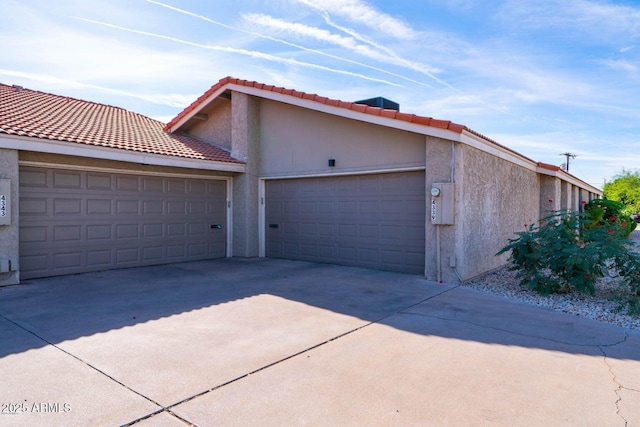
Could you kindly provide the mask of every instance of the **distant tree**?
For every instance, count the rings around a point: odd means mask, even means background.
[[[627,213],[640,213],[640,170],[631,171],[623,169],[621,173],[615,175],[612,181],[605,184],[604,189],[604,197],[607,199],[617,201],[626,206]]]

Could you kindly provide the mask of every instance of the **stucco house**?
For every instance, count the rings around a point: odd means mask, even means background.
[[[0,194],[5,202],[0,212],[0,285],[13,284],[25,279],[92,271],[223,257],[271,257],[332,263],[421,274],[430,280],[452,281],[467,280],[505,264],[506,258],[493,255],[517,232],[552,209],[579,209],[581,202],[602,196],[600,190],[554,166],[536,162],[462,125],[398,111],[392,102],[375,98],[355,103],[229,77],[220,80],[166,125],[123,109],[7,85],[0,85]]]

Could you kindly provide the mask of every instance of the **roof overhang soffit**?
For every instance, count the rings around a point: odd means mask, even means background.
[[[38,152],[117,161],[158,166],[164,166],[205,170],[244,173],[246,169],[245,164],[232,163],[155,154],[131,151],[122,149],[92,146],[59,141],[45,140],[30,137],[7,135],[0,135],[0,148],[11,149],[19,151],[34,151]]]
[[[194,120],[198,121],[207,120],[209,114],[205,112],[210,105],[217,100],[223,100],[227,101],[232,100],[227,86],[222,86],[210,94],[204,99],[196,105],[195,105],[193,109],[187,113],[174,124],[165,130],[171,133],[175,133],[185,127],[190,122]]]
[[[398,129],[450,140],[460,140],[460,134],[450,130],[395,119],[356,111],[336,106],[328,105],[312,100],[253,87],[249,87],[232,83],[227,83],[210,94],[182,117],[173,125],[167,129],[170,133],[177,132],[189,122],[203,113],[212,102],[221,97],[229,100],[228,91],[234,91],[299,107],[332,115]]]

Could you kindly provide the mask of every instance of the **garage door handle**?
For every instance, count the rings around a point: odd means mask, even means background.
[[[278,228],[278,224],[269,224],[269,228]]]
[[[213,229],[221,229],[223,228],[221,224],[212,224],[210,228]]]

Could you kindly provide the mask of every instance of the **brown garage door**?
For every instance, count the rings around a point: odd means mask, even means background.
[[[83,272],[222,257],[226,256],[226,182],[222,181],[122,174],[25,167],[20,168],[20,264],[21,278],[32,278]]]
[[[266,182],[266,255],[270,257],[331,263],[405,272],[424,273],[425,223],[425,174],[421,172],[390,173],[352,176],[273,180]]]

